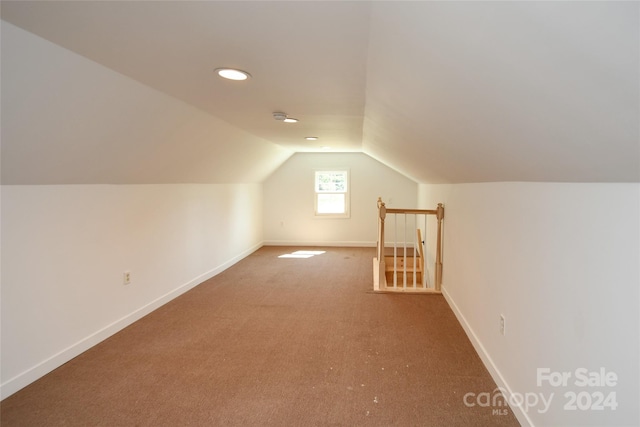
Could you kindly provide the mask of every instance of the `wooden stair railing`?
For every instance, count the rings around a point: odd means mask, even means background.
[[[441,293],[442,275],[442,230],[444,215],[444,206],[440,203],[436,209],[432,210],[408,209],[388,209],[382,199],[378,197],[378,238],[376,252],[376,256],[373,261],[374,271],[374,291],[416,292],[427,293]],[[424,216],[425,236],[427,227],[427,215],[434,215],[437,222],[433,287],[429,286],[429,273],[425,268],[426,253],[425,249],[426,243],[423,239],[422,230],[417,226],[416,231],[417,242],[412,244],[413,254],[408,253],[407,240],[403,239],[402,253],[398,255],[397,238],[397,215],[402,215],[404,220],[405,236],[407,224],[407,215],[413,215],[413,223],[417,225],[417,215]],[[394,236],[393,255],[389,255],[385,243],[385,222],[388,214],[394,215]]]

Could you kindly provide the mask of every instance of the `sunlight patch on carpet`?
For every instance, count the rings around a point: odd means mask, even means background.
[[[320,255],[325,253],[327,251],[312,251],[300,250],[291,253],[285,254],[278,256],[278,258],[299,258],[303,259],[306,258],[310,258],[316,255]]]

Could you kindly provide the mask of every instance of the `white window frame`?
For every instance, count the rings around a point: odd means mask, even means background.
[[[318,169],[314,171],[314,177],[313,181],[314,189],[314,215],[318,218],[350,218],[350,173],[349,169],[343,168],[335,168],[331,169]],[[319,191],[317,183],[317,179],[318,175],[324,173],[346,173],[346,187],[345,191]],[[318,213],[318,200],[320,195],[326,195],[329,194],[344,194],[344,212],[340,213]]]

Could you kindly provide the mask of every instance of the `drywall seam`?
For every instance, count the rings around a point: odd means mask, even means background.
[[[447,302],[465,331],[474,348],[479,355],[483,363],[498,386],[508,395],[503,396],[507,402],[510,402],[513,392],[501,374],[499,370],[473,330],[451,296],[448,293],[444,286],[442,292],[444,297]],[[514,407],[510,406],[512,411],[521,425],[534,427],[534,424],[522,407],[518,406]]]
[[[160,307],[202,283],[227,269],[263,246],[263,242],[260,242],[211,270],[200,275],[121,318],[72,345],[27,370],[0,384],[0,400],[6,398],[52,371],[75,357],[125,328]]]

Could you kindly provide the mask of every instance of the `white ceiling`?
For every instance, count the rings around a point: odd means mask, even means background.
[[[198,108],[249,133],[294,151],[318,151],[326,145],[337,151],[362,151],[421,182],[544,181],[640,181],[639,32],[640,2],[492,2],[240,1],[18,2],[2,1],[2,19]],[[227,82],[214,75],[213,70],[221,66],[242,68],[254,76],[248,82]],[[275,121],[270,114],[281,110],[301,121],[291,125]],[[317,142],[304,141],[305,136],[320,136]]]

